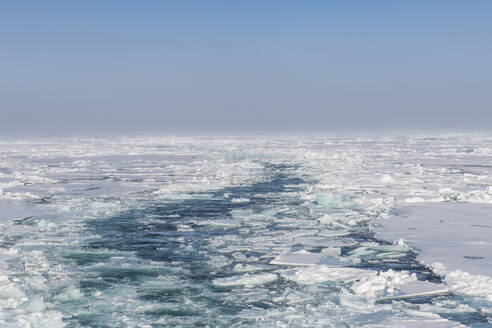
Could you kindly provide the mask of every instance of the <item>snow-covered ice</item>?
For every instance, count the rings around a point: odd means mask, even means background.
[[[381,221],[376,234],[379,238],[391,240],[404,240],[404,243],[418,250],[418,258],[436,272],[444,277],[446,282],[453,292],[467,295],[482,296],[491,302],[492,298],[492,205],[479,203],[441,203],[437,204],[421,204],[401,208],[398,216]]]

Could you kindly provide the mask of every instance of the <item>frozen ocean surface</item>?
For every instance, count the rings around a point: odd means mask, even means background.
[[[0,139],[0,327],[212,327],[492,327],[492,215],[492,134],[345,135],[158,137]]]

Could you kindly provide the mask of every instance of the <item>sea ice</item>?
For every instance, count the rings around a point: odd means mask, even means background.
[[[467,272],[459,270],[454,271],[450,272],[444,277],[446,282],[454,293],[475,296],[483,297],[488,301],[492,303],[492,277],[488,276],[478,275],[473,275]]]
[[[246,203],[250,202],[250,199],[246,198],[233,198],[232,200],[231,198],[231,203]]]
[[[376,271],[355,268],[341,267],[332,267],[324,265],[319,265],[315,266],[302,268],[282,270],[280,275],[285,279],[290,280],[300,284],[313,284],[333,281],[334,282],[340,281],[347,282],[354,281],[366,276],[376,275]]]
[[[46,308],[45,303],[44,303],[42,298],[38,296],[34,296],[26,302],[21,305],[21,308],[28,312],[35,313],[44,312]]]
[[[407,135],[329,135],[285,137],[179,137],[61,138],[0,141],[0,243],[0,328],[52,328],[87,325],[136,328],[154,326],[232,326],[285,327],[304,326],[459,327],[453,320],[464,320],[478,326],[492,323],[490,276],[484,273],[490,263],[490,225],[481,220],[490,209],[475,211],[475,204],[445,204],[441,202],[469,202],[492,203],[491,135],[481,134]],[[399,219],[411,221],[422,215],[400,207],[418,202],[437,203],[422,206],[450,206],[443,217],[438,210],[409,226]],[[422,281],[401,269],[411,267],[424,279],[430,272],[413,259],[415,255],[441,274],[445,285]],[[377,224],[392,224],[393,217],[409,215],[407,219],[396,218],[387,239],[370,231]],[[454,295],[423,299],[423,304],[401,300],[419,295],[432,295],[449,288]],[[405,241],[393,245],[380,243],[380,239]],[[359,261],[361,268],[349,267]],[[394,271],[379,271],[393,266]],[[437,306],[437,302],[455,302]],[[27,312],[44,308],[44,312]]]
[[[73,301],[82,299],[84,296],[80,290],[73,285],[71,285],[68,287],[61,293],[56,297],[59,301],[66,302]]]
[[[229,287],[238,286],[242,285],[246,287],[251,287],[265,284],[273,282],[277,280],[278,276],[275,274],[269,273],[251,274],[245,273],[247,274],[237,276],[222,278],[218,278],[213,281],[213,285],[220,287]]]
[[[319,264],[321,260],[326,256],[319,253],[315,253],[309,252],[305,250],[294,252],[280,255],[270,262],[270,264],[281,265],[305,266],[313,266]]]
[[[393,317],[395,318],[385,319],[383,322],[375,324],[367,324],[362,326],[365,328],[420,328],[424,327],[441,328],[463,328],[467,327],[459,323],[455,322],[442,318],[411,318]]]
[[[306,247],[349,247],[357,245],[357,242],[346,238],[342,239],[329,238],[325,237],[311,236],[303,236],[294,238],[293,244],[299,244]]]
[[[380,221],[380,225],[376,229],[376,237],[392,241],[403,238],[406,244],[419,250],[419,259],[429,265],[437,262],[442,263],[439,274],[444,274],[457,270],[461,270],[473,275],[479,275],[492,277],[492,255],[490,248],[492,241],[492,206],[485,204],[455,203],[442,203],[440,204],[425,204],[410,206],[401,210],[406,215],[393,217]]]
[[[350,208],[354,207],[355,204],[352,199],[349,198],[344,196],[339,196],[332,193],[323,193],[317,195],[315,201],[318,204],[326,207],[339,208]]]
[[[299,251],[282,254],[274,258],[269,264],[278,265],[301,266],[308,266],[325,265],[333,267],[341,267],[350,265],[352,263],[340,257],[329,256],[328,254],[322,253],[316,253],[307,251],[303,249]]]
[[[9,298],[19,299],[25,297],[25,296],[24,292],[15,284],[7,281],[3,281],[1,282],[0,283],[0,299],[11,299]]]

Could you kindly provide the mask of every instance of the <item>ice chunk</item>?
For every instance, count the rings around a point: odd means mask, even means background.
[[[33,313],[44,312],[46,308],[46,307],[41,297],[38,296],[34,296],[29,300],[21,305],[21,306],[25,311]]]
[[[338,196],[332,193],[323,193],[317,195],[315,201],[317,204],[325,207],[340,208],[350,208],[354,206],[354,202],[350,198],[342,196]]]
[[[0,285],[0,299],[8,299],[10,298],[19,299],[26,296],[25,295],[24,293],[16,284],[3,281]]]
[[[245,265],[238,263],[233,267],[233,271],[238,272],[249,272],[265,270],[266,268],[267,267],[261,266],[256,266],[247,264]]]
[[[325,257],[323,254],[309,252],[305,250],[294,252],[280,255],[270,262],[270,264],[283,265],[306,266],[313,266],[319,264],[322,258]]]
[[[330,213],[322,216],[318,219],[319,223],[336,229],[341,229],[350,230],[357,226],[358,222],[367,220],[365,217],[361,217],[359,213]]]
[[[215,279],[213,282],[214,285],[220,287],[230,287],[243,285],[246,287],[252,287],[257,285],[261,285],[269,283],[276,281],[279,277],[275,274],[269,273],[263,273],[259,274],[254,275],[250,274],[246,274],[239,276],[228,277]]]
[[[212,220],[197,220],[194,224],[200,225],[219,226],[228,227],[239,226],[241,225],[241,221],[237,219],[216,219]]]
[[[383,302],[395,300],[399,300],[434,296],[447,294],[450,290],[444,285],[418,280],[415,273],[411,274],[406,271],[395,271],[390,269],[384,272],[380,272],[376,275],[367,275],[352,285],[351,290],[357,295],[373,299],[376,298],[375,302]]]
[[[2,327],[9,328],[65,328],[67,324],[63,321],[63,317],[61,313],[55,311],[41,312],[31,313],[18,313],[9,317],[7,316],[7,321],[1,320],[5,318],[0,315],[0,323]]]
[[[382,258],[398,258],[406,256],[406,253],[412,250],[406,246],[402,245],[395,244],[393,245],[377,245],[365,247],[359,247],[349,252],[350,257],[361,257]]]
[[[216,256],[211,256],[209,261],[208,259],[207,263],[211,266],[216,268],[220,268],[228,265],[231,263],[230,261],[227,257],[220,255],[214,255]]]
[[[300,284],[313,284],[331,281],[342,281],[347,282],[356,280],[369,275],[376,275],[376,271],[355,268],[339,267],[332,267],[325,265],[319,265],[310,267],[295,269],[290,269],[281,271],[281,276],[285,279],[293,281]]]
[[[232,200],[231,198],[231,203],[246,203],[250,202],[250,199],[246,198],[233,198]]]
[[[296,237],[294,240],[294,244],[299,244],[308,247],[349,247],[354,246],[358,243],[356,241],[348,239],[339,239],[323,237],[311,236],[312,237],[305,236],[300,237]]]
[[[315,253],[304,250],[300,251],[282,254],[274,258],[269,264],[280,265],[305,266],[325,265],[336,267],[347,266],[351,264],[350,262],[334,257],[330,256],[320,253]]]
[[[446,284],[447,282],[451,289],[454,293],[461,294],[483,297],[487,299],[487,301],[492,302],[492,277],[485,276],[481,275],[473,275],[469,273],[460,270],[456,270],[448,273],[445,278]]]
[[[194,229],[189,225],[183,224],[179,224],[175,227],[177,227],[177,231],[183,232],[187,232],[194,231]]]
[[[385,184],[390,184],[394,182],[394,179],[388,174],[384,174],[381,179],[381,182]]]
[[[443,295],[448,294],[449,290],[446,286],[442,284],[438,284],[426,281],[421,281],[417,280],[415,281],[406,283],[398,286],[393,294],[389,296],[378,298],[376,302],[382,302],[394,300],[403,300],[415,298],[427,297]]]
[[[341,248],[339,247],[330,247],[322,249],[321,253],[325,255],[332,256],[340,256],[341,254]]]
[[[42,219],[35,225],[42,231],[49,231],[53,230],[56,226],[55,224],[44,219]]]
[[[317,234],[318,236],[323,237],[342,237],[350,235],[350,231],[332,230],[328,230],[330,231],[322,231]]]
[[[64,292],[63,292],[57,296],[57,299],[63,302],[78,300],[84,297],[80,290],[73,285],[70,285],[70,286],[66,288]]]
[[[424,327],[441,328],[465,328],[466,326],[456,322],[450,321],[446,319],[442,318],[406,318],[397,317],[393,318],[387,319],[377,324],[368,324],[363,326],[366,328],[396,328],[394,327],[403,328],[420,328]]]

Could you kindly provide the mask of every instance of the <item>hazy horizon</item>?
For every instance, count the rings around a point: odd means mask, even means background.
[[[484,130],[492,126],[492,91],[492,38],[491,1],[432,1],[394,2],[390,1],[310,2],[267,2],[253,1],[245,3],[221,1],[195,2],[75,2],[69,3],[58,1],[43,3],[26,1],[0,4],[0,32],[3,50],[0,54],[0,135],[35,134],[46,135],[148,133],[201,133],[378,130]]]

